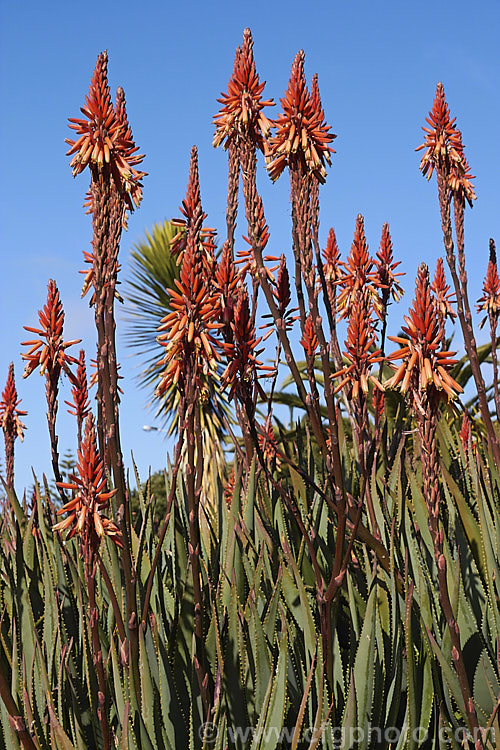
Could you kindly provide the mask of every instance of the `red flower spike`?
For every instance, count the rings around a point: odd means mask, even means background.
[[[340,280],[342,276],[340,265],[340,252],[338,247],[335,233],[333,228],[330,228],[328,235],[326,247],[323,252],[324,262],[324,269],[325,279],[329,282],[333,284]]]
[[[317,86],[317,81],[313,83],[314,92],[311,96],[307,89],[304,72],[304,53],[301,49],[293,61],[289,84],[284,96],[280,101],[283,109],[276,122],[277,132],[269,139],[270,147],[267,168],[272,181],[276,181],[286,167],[299,162],[306,173],[314,175],[321,184],[325,182],[326,172],[325,163],[330,164],[333,150],[329,145],[336,136],[330,132],[330,127],[326,124]]]
[[[266,140],[270,134],[271,123],[262,110],[268,106],[274,106],[273,100],[262,100],[262,94],[266,82],[260,82],[256,69],[253,54],[253,42],[250,29],[246,28],[243,35],[243,44],[236,51],[233,73],[228,84],[227,93],[223,93],[217,101],[223,105],[220,111],[214,118],[214,123],[216,130],[213,142],[214,147],[222,146],[226,150],[232,142],[237,144],[241,139],[248,140],[263,152],[267,151]]]
[[[311,315],[308,315],[305,322],[304,327],[303,335],[300,342],[309,360],[314,358],[319,345],[315,328],[314,321]]]
[[[446,282],[443,260],[440,256],[437,261],[435,274],[431,289],[435,296],[435,302],[438,310],[442,316],[444,321],[447,317],[451,320],[455,318],[456,314],[451,305],[453,301],[453,293],[449,293],[450,287]]]
[[[231,324],[233,320],[234,308],[236,302],[238,286],[240,282],[240,275],[237,270],[232,256],[230,244],[225,241],[221,254],[220,261],[215,270],[215,281],[214,285],[216,290],[219,295],[219,320],[222,324],[222,333],[225,341],[230,341],[232,338],[232,333]]]
[[[143,155],[138,155],[126,117],[124,99],[120,92],[117,110],[113,109],[107,77],[108,57],[106,51],[99,55],[82,112],[85,119],[70,118],[70,127],[77,132],[78,140],[66,139],[70,148],[66,155],[73,157],[70,163],[74,176],[81,173],[88,165],[92,171],[109,171],[120,194],[124,194],[130,211],[141,200],[141,180],[146,173],[134,169],[143,159]]]
[[[397,388],[404,394],[410,392],[414,400],[419,401],[423,393],[430,390],[442,398],[454,399],[464,389],[449,375],[449,371],[456,361],[451,358],[454,352],[440,350],[441,338],[439,323],[434,299],[431,292],[428,268],[425,264],[421,264],[418,271],[415,294],[413,305],[405,319],[406,325],[402,327],[404,337],[388,337],[394,342],[400,344],[400,349],[389,356],[389,360],[402,360],[401,366],[392,365],[396,374],[385,383],[385,388]]]
[[[78,365],[72,389],[73,402],[64,401],[70,408],[68,412],[77,417],[78,423],[82,423],[90,411],[90,404],[88,396],[88,389],[84,350],[81,350],[78,361]]]
[[[377,274],[373,270],[373,261],[369,254],[364,229],[364,220],[361,214],[358,214],[353,242],[347,262],[343,264],[345,271],[338,282],[341,289],[337,301],[337,309],[340,313],[340,319],[350,316],[353,304],[359,293],[366,302],[366,309],[373,308],[380,317],[381,308],[378,291],[380,285]]]
[[[486,275],[483,286],[483,296],[478,300],[477,309],[479,313],[483,311],[487,313],[486,317],[480,322],[480,329],[484,326],[486,320],[490,319],[495,326],[500,316],[500,279],[498,273],[495,243],[490,238],[490,256]]]
[[[178,256],[177,263],[181,265],[183,254],[189,241],[195,244],[201,243],[209,238],[213,239],[215,229],[202,227],[203,223],[207,215],[202,210],[198,165],[198,153],[195,145],[191,150],[189,175],[185,198],[180,206],[180,210],[184,218],[173,219],[171,223],[180,229],[172,240],[170,246],[171,255]]]
[[[455,118],[451,119],[449,108],[446,102],[442,83],[437,83],[436,93],[431,112],[426,120],[431,127],[422,127],[426,135],[424,143],[417,147],[416,151],[426,149],[419,165],[423,175],[430,179],[434,168],[444,168],[448,173],[452,162],[460,163],[461,157],[461,140],[455,124]]]
[[[243,397],[249,394],[256,379],[258,370],[268,369],[263,367],[257,357],[260,352],[256,349],[261,340],[255,338],[255,329],[250,311],[247,288],[242,284],[239,288],[237,301],[234,310],[234,320],[231,325],[233,332],[233,341],[223,345],[228,364],[221,378],[221,384],[223,388],[230,386],[229,398],[232,399],[237,391],[243,392]]]
[[[391,295],[395,302],[399,301],[404,292],[396,278],[405,274],[401,272],[394,273],[395,269],[400,265],[400,261],[394,262],[393,253],[393,246],[388,224],[384,223],[382,230],[382,236],[379,250],[376,255],[375,262],[376,269],[375,274],[378,285],[382,291],[383,300],[387,301]]]
[[[63,343],[62,339],[64,319],[63,309],[56,283],[51,279],[48,284],[48,290],[47,301],[42,311],[39,311],[39,317],[40,329],[24,326],[25,330],[38,335],[43,338],[22,342],[22,346],[30,346],[29,352],[21,355],[26,362],[25,371],[23,377],[28,377],[39,365],[41,376],[47,371],[48,376],[62,370],[69,372],[69,364],[77,362],[74,358],[67,355],[66,349],[71,346],[80,342],[82,340],[74,340]]]
[[[383,391],[383,387],[375,376],[371,375],[371,368],[384,359],[380,350],[372,350],[375,342],[375,336],[373,322],[362,297],[358,295],[354,301],[347,331],[346,348],[344,355],[349,363],[332,377],[342,379],[335,389],[335,394],[347,385],[350,389],[350,395],[355,401],[361,393],[368,394],[370,380],[376,389]]]
[[[464,204],[466,199],[471,208],[476,197],[472,181],[475,177],[470,172],[470,168],[464,153],[464,149],[463,145],[461,132],[457,129],[458,142],[457,140],[456,150],[460,158],[458,162],[453,160],[451,164],[451,169],[449,177],[449,184],[452,195],[460,200]]]
[[[121,533],[115,523],[101,514],[116,490],[106,491],[107,483],[103,462],[98,454],[96,435],[93,416],[90,412],[85,423],[85,434],[78,451],[78,460],[75,474],[70,475],[70,482],[57,482],[58,486],[74,491],[75,497],[57,511],[57,515],[68,514],[66,518],[53,526],[54,531],[68,531],[67,539],[80,535],[83,547],[88,545],[96,552],[103,536],[109,536],[117,546],[122,547]]]
[[[17,408],[22,400],[17,398],[17,390],[15,385],[14,366],[12,362],[9,367],[9,371],[6,383],[0,403],[0,424],[5,434],[10,436],[14,441],[17,436],[23,442],[24,436],[23,430],[27,428],[18,417],[27,416],[27,412]]]
[[[160,396],[174,385],[182,389],[186,386],[184,378],[186,362],[191,361],[194,367],[198,390],[206,390],[205,380],[208,375],[215,376],[219,357],[214,333],[225,325],[219,321],[221,316],[220,295],[216,288],[215,263],[211,241],[203,241],[201,225],[204,217],[200,195],[197,159],[197,151],[194,146],[191,153],[190,172],[186,197],[182,210],[186,219],[177,251],[180,255],[181,262],[180,279],[175,281],[177,290],[169,290],[171,311],[160,323],[158,341],[165,349],[165,353],[158,365],[165,366],[155,395]]]

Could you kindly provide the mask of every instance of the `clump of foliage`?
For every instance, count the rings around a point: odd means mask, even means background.
[[[156,476],[132,493],[125,477],[120,438],[114,304],[117,295],[119,242],[129,212],[139,205],[144,175],[126,113],[123,89],[111,103],[105,52],[99,56],[81,118],[70,120],[77,139],[68,141],[74,175],[90,169],[88,201],[93,233],[84,290],[90,292],[97,332],[97,415],[91,413],[85,357],[73,358],[63,337],[64,314],[56,283],[50,279],[47,300],[27,352],[25,377],[38,368],[45,375],[53,474],[60,497],[56,507],[47,486],[36,484],[31,498],[20,503],[14,487],[14,441],[23,431],[12,366],[0,406],[6,448],[5,507],[0,530],[0,747],[75,750],[86,748],[275,748],[496,747],[499,738],[500,676],[500,458],[496,336],[500,298],[494,243],[479,308],[490,323],[491,345],[477,352],[467,287],[463,212],[476,197],[460,134],[439,84],[425,131],[421,169],[428,178],[436,172],[444,242],[453,295],[440,260],[433,280],[425,263],[418,268],[414,295],[400,336],[386,336],[389,305],[403,295],[388,224],[384,224],[377,256],[370,256],[362,215],[357,217],[352,248],[343,262],[332,229],[324,250],[319,240],[319,196],[333,152],[316,76],[307,88],[303,51],[296,56],[277,120],[270,119],[247,28],[215,124],[214,146],[223,146],[229,158],[225,239],[219,255],[202,206],[196,147],[192,149],[186,196],[162,250],[169,287],[155,292],[160,310],[157,353],[151,352],[144,379],[154,385],[160,413],[175,410],[176,450],[161,480],[167,488],[161,505],[154,501]],[[272,241],[256,179],[260,152],[272,181],[289,172],[291,193],[293,273],[285,256],[270,256]],[[60,377],[65,372],[71,384],[79,447],[73,470],[60,469],[56,426]],[[461,363],[448,348],[445,324],[458,319],[467,356]],[[264,365],[258,299],[266,304],[265,340],[275,335],[272,365]],[[493,415],[480,366],[489,350],[493,365]],[[301,411],[294,423],[285,427],[275,412],[282,401]],[[146,270],[135,277],[135,298],[151,271],[151,252],[137,249]],[[471,377],[477,394],[473,411],[463,408],[459,395]],[[236,250],[240,192],[246,224],[245,248]],[[276,387],[284,368],[293,391]],[[230,459],[222,453],[222,439],[231,444]],[[347,326],[345,346],[340,339],[340,321]]]

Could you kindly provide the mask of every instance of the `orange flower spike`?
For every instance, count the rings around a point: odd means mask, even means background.
[[[250,29],[246,28],[243,34],[243,44],[236,51],[233,73],[228,84],[227,93],[222,93],[218,102],[222,104],[222,108],[214,118],[216,129],[213,143],[215,147],[222,145],[224,149],[228,148],[231,142],[237,142],[242,138],[249,139],[256,147],[265,152],[266,148],[266,141],[270,133],[271,122],[266,116],[263,111],[265,107],[274,106],[273,99],[263,100],[262,95],[266,82],[260,82],[256,69],[253,53],[253,42]]]
[[[325,163],[330,164],[333,150],[329,145],[336,136],[331,131],[325,120],[316,80],[313,96],[309,94],[306,84],[304,70],[305,53],[301,50],[295,57],[287,90],[280,101],[283,109],[275,123],[277,129],[275,135],[269,139],[270,149],[267,167],[271,180],[276,181],[286,167],[295,162],[300,162],[308,174],[314,174],[321,184],[325,182],[326,172]]]
[[[108,59],[107,52],[102,52],[99,56],[92,76],[88,94],[81,111],[85,119],[77,118],[69,118],[70,126],[79,136],[77,140],[65,139],[70,148],[66,154],[73,157],[70,163],[74,176],[81,173],[88,165],[92,171],[109,170],[119,191],[125,193],[128,206],[130,210],[141,201],[141,187],[140,180],[147,174],[134,169],[142,160],[144,156],[138,155],[126,117],[123,91],[119,90],[117,111],[113,107],[107,77],[107,69]]]
[[[440,256],[437,261],[435,274],[431,289],[434,293],[437,307],[444,319],[448,318],[453,320],[456,316],[451,304],[453,300],[453,293],[449,293],[450,287],[446,282],[443,260]]]
[[[56,483],[60,486],[74,491],[77,495],[57,511],[57,515],[71,514],[68,517],[53,526],[54,531],[69,531],[68,538],[77,535],[81,536],[83,545],[89,544],[95,548],[99,546],[100,540],[104,534],[108,535],[116,545],[122,547],[121,536],[118,528],[112,520],[101,518],[101,512],[111,497],[115,494],[116,490],[106,491],[107,480],[104,474],[104,466],[98,452],[95,428],[93,416],[90,412],[86,419],[84,437],[80,444],[75,474],[70,475],[70,482],[62,483]]]
[[[347,331],[346,348],[344,355],[348,362],[346,366],[332,376],[334,378],[343,377],[342,381],[336,388],[335,392],[348,385],[359,393],[360,388],[366,395],[369,381],[378,389],[382,391],[383,387],[375,376],[371,375],[372,366],[383,360],[380,350],[372,350],[375,340],[373,322],[366,309],[365,302],[359,295],[354,302]]]
[[[300,342],[309,359],[313,359],[317,351],[319,344],[313,319],[311,315],[308,315],[305,322],[303,335]]]
[[[486,275],[483,286],[483,295],[478,301],[477,308],[478,312],[487,312],[486,317],[481,321],[480,326],[482,328],[489,317],[495,326],[500,316],[500,279],[498,273],[495,243],[491,238],[489,246],[490,250],[489,262]]]
[[[469,165],[465,156],[461,132],[457,128],[457,142],[455,147],[460,160],[452,160],[449,178],[449,185],[452,195],[459,199],[463,204],[467,201],[471,208],[476,197],[472,181],[475,177],[471,174]]]
[[[340,264],[340,252],[338,246],[334,229],[330,228],[327,239],[327,243],[324,252],[323,250],[325,279],[329,282],[334,283],[340,280],[342,274]]]
[[[72,392],[73,402],[64,401],[70,408],[68,412],[77,417],[79,423],[82,423],[90,411],[90,405],[88,395],[88,389],[84,350],[81,350],[80,352],[76,374],[73,378],[73,383]]]
[[[63,343],[62,339],[64,319],[63,309],[56,283],[51,278],[48,285],[47,303],[39,314],[40,329],[24,326],[25,330],[43,337],[41,339],[25,341],[21,345],[30,347],[29,351],[21,356],[26,362],[25,371],[22,377],[27,378],[39,365],[42,376],[47,369],[49,374],[63,369],[68,372],[70,363],[77,362],[74,358],[67,355],[65,350],[69,347],[80,342],[82,340],[74,340]]]
[[[260,352],[256,349],[261,340],[255,337],[255,329],[251,314],[246,286],[242,284],[239,288],[237,301],[234,310],[234,320],[231,325],[233,332],[233,341],[224,343],[224,351],[228,364],[221,378],[221,383],[223,388],[230,386],[229,398],[232,399],[237,390],[249,393],[256,377],[258,369],[264,369],[257,357]]]
[[[425,264],[421,264],[418,271],[414,300],[408,316],[405,316],[406,326],[401,327],[406,337],[389,337],[389,339],[403,345],[395,352],[389,356],[388,360],[403,360],[399,366],[392,365],[396,374],[385,383],[386,389],[399,387],[402,392],[410,391],[414,399],[419,398],[423,391],[434,388],[438,395],[445,393],[450,401],[463,391],[460,385],[449,375],[449,371],[456,361],[452,359],[453,352],[440,350],[441,336],[435,300],[432,296],[428,269]]]
[[[402,272],[394,273],[395,269],[400,265],[400,261],[394,262],[393,253],[393,246],[388,224],[384,223],[382,230],[382,234],[380,247],[376,255],[375,262],[376,269],[375,274],[378,284],[382,291],[383,300],[387,301],[391,294],[395,302],[399,301],[404,292],[396,278],[404,275]]]
[[[14,364],[10,363],[8,375],[5,387],[0,402],[0,424],[5,434],[9,434],[14,440],[17,436],[22,442],[25,436],[23,431],[27,427],[20,421],[19,417],[27,415],[27,411],[21,410],[17,408],[21,401],[17,396],[17,390],[15,385]]]
[[[358,214],[353,242],[347,262],[343,264],[345,271],[337,282],[341,288],[337,301],[337,308],[340,312],[339,318],[349,317],[354,300],[360,292],[366,302],[368,307],[372,307],[379,316],[381,308],[378,292],[379,282],[377,274],[373,270],[373,261],[369,254],[364,229],[364,220],[362,215]]]
[[[417,147],[416,151],[426,149],[419,165],[423,174],[429,180],[435,168],[445,169],[448,174],[453,163],[460,163],[463,152],[460,135],[455,125],[455,118],[451,119],[449,109],[445,99],[443,83],[437,83],[436,93],[431,112],[426,120],[430,127],[422,127],[425,134],[424,143]]]

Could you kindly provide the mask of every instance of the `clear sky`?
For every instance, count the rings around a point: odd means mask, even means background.
[[[267,85],[264,93],[278,102],[287,85],[292,59],[301,47],[305,50],[308,81],[317,72],[326,117],[336,135],[334,162],[321,193],[321,239],[324,244],[329,226],[334,226],[343,256],[349,251],[357,213],[364,214],[368,243],[375,254],[383,222],[390,223],[396,257],[402,260],[406,293],[393,320],[398,320],[410,305],[417,266],[424,259],[433,271],[437,257],[443,253],[435,182],[428,184],[418,171],[419,155],[413,151],[422,141],[421,127],[432,104],[437,81],[443,81],[447,99],[463,136],[479,199],[466,217],[466,238],[471,301],[478,299],[487,262],[489,237],[500,239],[500,141],[499,137],[500,93],[500,3],[496,0],[409,3],[402,0],[344,2],[216,2],[70,3],[3,0],[0,6],[1,112],[0,250],[1,254],[0,302],[3,318],[0,334],[0,391],[4,385],[10,361],[14,360],[21,407],[28,410],[25,445],[16,444],[16,484],[18,491],[31,483],[30,467],[52,478],[45,416],[44,381],[35,373],[23,381],[20,342],[28,337],[22,325],[37,326],[37,312],[45,301],[48,278],[57,280],[66,313],[66,338],[83,338],[88,360],[95,355],[95,330],[87,299],[80,300],[82,251],[90,249],[91,226],[81,207],[89,181],[86,173],[73,180],[66,155],[67,118],[78,116],[99,51],[108,49],[110,87],[124,86],[135,141],[146,155],[143,204],[131,219],[121,247],[122,279],[126,279],[130,247],[156,222],[176,215],[185,192],[190,147],[198,145],[202,198],[209,224],[223,232],[226,188],[226,155],[211,146],[216,101],[231,75],[235,49],[246,26],[252,29],[257,70]],[[133,359],[122,338],[124,324],[118,317],[118,337],[124,389],[121,416],[125,460],[133,450],[141,474],[164,467],[166,447],[160,434],[142,432],[153,416],[145,410],[146,394],[137,389]],[[261,168],[259,179],[271,233],[270,254],[290,253],[290,216],[287,175],[273,187]],[[66,381],[60,405],[60,452],[75,450],[74,423],[62,402],[71,395]]]

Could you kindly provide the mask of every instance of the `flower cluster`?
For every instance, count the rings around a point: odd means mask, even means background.
[[[221,384],[223,388],[230,387],[229,400],[236,394],[244,401],[251,396],[253,385],[257,384],[258,370],[270,369],[274,368],[264,368],[257,358],[261,350],[256,349],[261,340],[255,336],[255,328],[250,311],[247,288],[243,284],[239,286],[237,300],[234,309],[234,318],[231,326],[233,334],[232,341],[223,344],[224,352],[228,363],[221,377]]]
[[[262,100],[262,94],[266,82],[260,82],[256,69],[253,54],[253,42],[250,29],[246,28],[244,32],[242,46],[237,48],[235,58],[233,73],[228,85],[227,93],[223,93],[217,101],[223,105],[220,111],[214,118],[216,129],[213,143],[215,147],[222,145],[226,150],[231,143],[239,143],[240,139],[248,140],[264,152],[268,149],[266,140],[270,133],[271,122],[266,116],[263,111],[266,106],[274,106],[273,100]]]
[[[17,390],[15,385],[14,366],[12,362],[9,367],[9,371],[5,387],[0,402],[0,425],[6,435],[11,435],[14,440],[17,436],[22,442],[24,435],[23,430],[27,428],[20,420],[20,416],[25,416],[28,412],[18,409],[21,400],[17,396]]]
[[[88,166],[93,170],[109,170],[119,193],[123,195],[130,210],[139,205],[142,195],[142,186],[140,180],[147,174],[134,168],[145,158],[135,152],[138,150],[134,143],[131,130],[127,120],[123,90],[118,90],[116,108],[112,103],[107,76],[108,52],[102,52],[98,58],[84,106],[80,109],[85,118],[70,118],[70,128],[76,131],[77,140],[65,139],[70,147],[66,155],[73,157],[70,163],[74,176],[80,173]]]
[[[190,172],[186,197],[183,205],[186,218],[181,253],[180,279],[175,281],[177,289],[169,291],[171,312],[161,320],[159,341],[165,348],[165,354],[158,364],[165,366],[155,395],[161,396],[173,385],[178,385],[183,391],[187,386],[186,377],[195,378],[197,389],[205,390],[204,380],[209,373],[214,376],[219,358],[216,339],[213,334],[224,325],[219,322],[220,312],[219,302],[220,296],[214,287],[213,278],[214,269],[213,260],[202,239],[201,227],[204,216],[201,204],[198,173],[197,152],[194,147],[191,154]],[[194,371],[187,373],[186,368],[188,361]]]
[[[304,53],[301,49],[296,56],[292,66],[289,84],[281,103],[283,110],[276,121],[276,133],[269,139],[270,147],[267,169],[272,180],[276,181],[286,167],[299,163],[307,174],[313,174],[319,182],[324,183],[326,174],[325,164],[331,162],[331,154],[335,152],[329,145],[336,136],[330,132],[330,128],[325,121],[324,113],[321,103],[317,82],[313,83],[313,94],[309,93],[306,84],[304,70]]]
[[[86,419],[84,438],[80,445],[78,452],[78,460],[75,474],[70,475],[70,482],[57,482],[58,486],[76,492],[75,497],[65,504],[57,511],[57,515],[68,514],[66,518],[54,525],[52,530],[59,531],[68,531],[67,539],[77,535],[81,537],[83,545],[89,545],[95,552],[103,536],[108,536],[117,546],[122,547],[121,533],[115,523],[109,519],[102,516],[102,512],[117,490],[104,491],[107,485],[103,462],[98,453],[93,415],[89,414]]]
[[[24,327],[28,332],[35,333],[43,338],[22,342],[22,346],[31,346],[27,353],[22,354],[22,358],[26,361],[25,371],[23,377],[27,377],[39,366],[41,376],[47,372],[47,376],[58,375],[63,370],[69,373],[69,364],[74,363],[75,359],[66,353],[66,349],[72,345],[80,342],[80,340],[74,340],[64,343],[62,339],[64,319],[64,313],[58,290],[55,281],[51,279],[48,284],[48,290],[47,301],[43,309],[39,313],[40,328]]]
[[[382,230],[381,243],[375,259],[375,274],[382,296],[382,302],[386,304],[391,295],[395,302],[399,301],[404,292],[396,277],[404,275],[402,272],[395,273],[395,269],[400,265],[400,261],[394,261],[393,254],[393,246],[388,224],[384,223]]]
[[[456,316],[451,303],[453,302],[453,293],[450,292],[450,287],[446,282],[443,259],[440,256],[437,261],[435,274],[431,289],[435,296],[435,303],[438,314],[442,316],[443,322],[446,318],[453,320]]]
[[[429,180],[435,168],[443,174],[448,182],[448,188],[452,194],[460,199],[466,199],[472,206],[472,201],[476,198],[472,184],[473,177],[470,173],[470,169],[465,157],[461,133],[455,124],[456,118],[451,118],[449,108],[446,102],[443,84],[438,82],[432,110],[426,120],[430,127],[423,127],[425,135],[424,143],[417,147],[416,151],[425,149],[420,164],[420,170]]]
[[[445,394],[451,400],[464,389],[450,376],[449,371],[456,361],[451,358],[455,352],[440,350],[441,342],[440,330],[435,302],[431,292],[428,268],[425,264],[421,264],[418,271],[414,303],[405,319],[406,325],[401,328],[406,337],[389,337],[391,341],[400,345],[400,349],[389,356],[388,360],[403,360],[399,366],[393,365],[396,373],[384,385],[390,388],[398,388],[404,395],[409,391],[415,400],[425,392],[431,390],[438,395]]]
[[[364,220],[362,215],[358,213],[353,243],[346,263],[342,263],[344,271],[336,283],[340,286],[340,292],[337,299],[337,308],[340,319],[350,316],[354,301],[360,295],[364,298],[366,310],[374,309],[380,316],[381,308],[378,292],[380,285],[379,276],[373,269],[373,260],[369,255],[364,228]]]
[[[486,317],[481,321],[480,325],[481,329],[489,318],[495,325],[500,317],[500,279],[498,274],[496,252],[494,240],[490,239],[490,256],[486,275],[483,286],[483,296],[478,300],[477,309],[479,313],[483,311],[487,313]]]
[[[346,386],[350,386],[350,398],[356,401],[361,393],[367,395],[369,390],[369,381],[378,391],[384,391],[383,387],[377,378],[370,373],[373,365],[382,361],[383,357],[380,350],[374,348],[376,338],[372,319],[362,295],[357,295],[352,307],[347,331],[346,348],[344,355],[348,363],[339,371],[332,376],[336,378],[342,378],[341,382],[336,386],[336,393]]]

